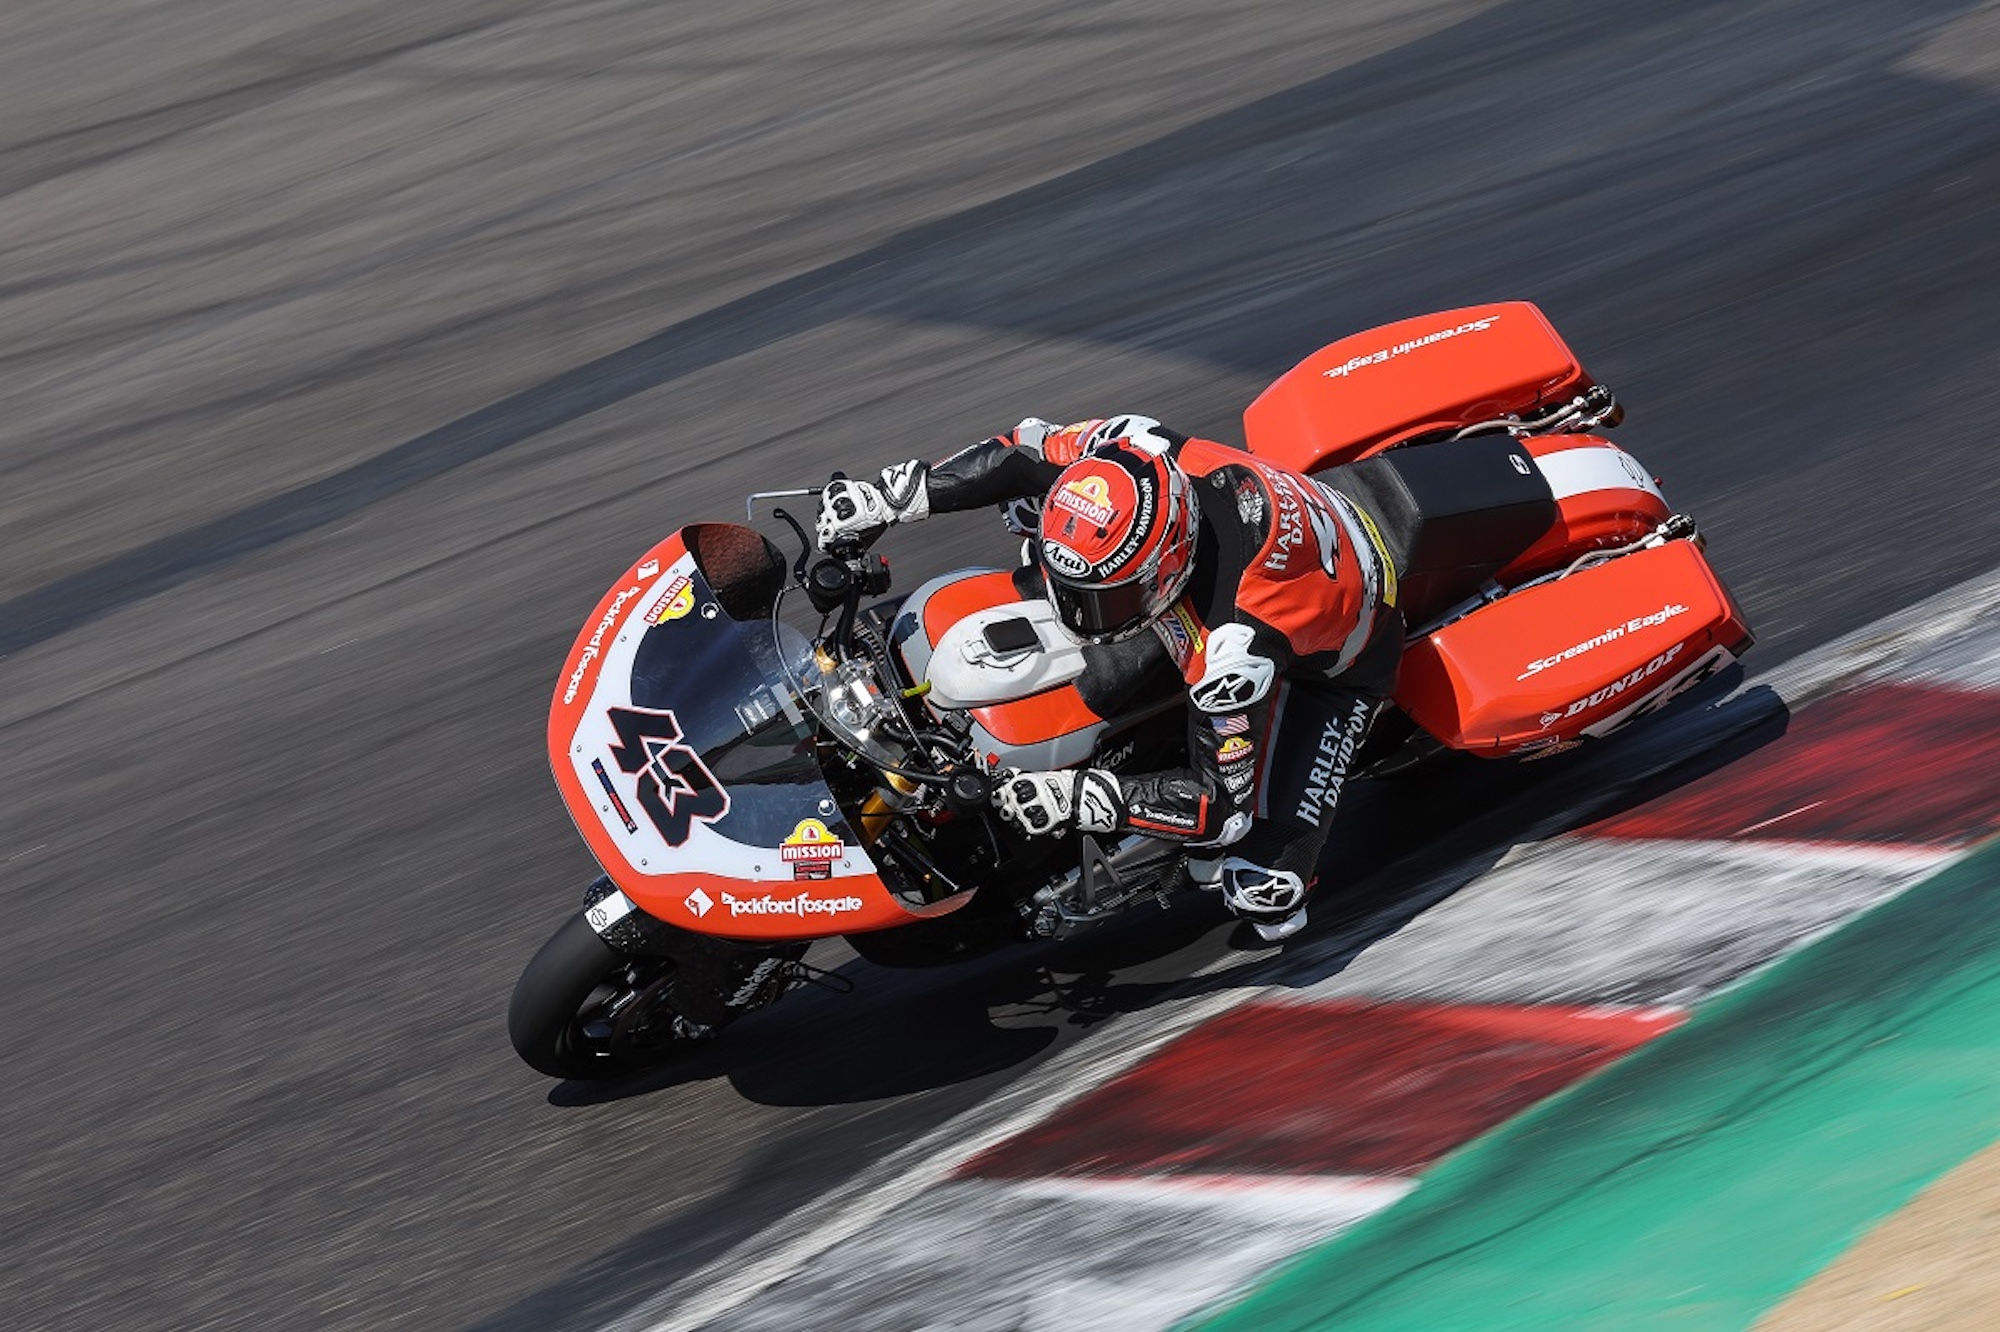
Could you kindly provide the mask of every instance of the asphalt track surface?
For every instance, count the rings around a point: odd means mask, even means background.
[[[28,2],[0,19],[0,1010],[5,1050],[0,1323],[10,1327],[588,1328],[1222,952],[1222,926],[1198,909],[935,975],[850,968],[855,995],[799,994],[678,1073],[608,1090],[552,1087],[515,1064],[501,1022],[512,979],[593,871],[549,784],[540,738],[552,677],[583,613],[631,555],[682,520],[732,514],[743,491],[962,444],[1018,417],[1138,409],[1229,440],[1242,404],[1300,355],[1344,332],[1438,307],[1533,298],[1632,411],[1622,436],[1702,521],[1772,663],[1991,566],[2000,552],[2000,13],[1965,0],[1661,3],[918,4],[330,3],[282,13],[248,0]],[[1350,875],[1419,844],[1438,797],[1364,795],[1381,814],[1339,848]],[[897,536],[889,553],[913,570],[998,548],[980,517]]]

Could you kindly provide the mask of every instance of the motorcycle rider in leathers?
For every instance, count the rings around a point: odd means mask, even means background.
[[[1302,929],[1319,857],[1350,765],[1395,680],[1404,630],[1395,602],[1395,572],[1371,518],[1348,498],[1311,479],[1222,444],[1175,433],[1148,416],[1125,415],[1059,426],[1034,418],[936,464],[913,460],[883,469],[879,482],[837,479],[822,494],[816,534],[822,548],[882,526],[998,502],[1015,529],[1031,537],[1056,618],[1085,649],[1153,632],[1179,667],[1191,704],[1188,767],[1134,776],[1098,768],[1006,774],[993,797],[1004,821],[1030,835],[1135,833],[1187,844],[1193,878],[1212,887],[1269,942]]]

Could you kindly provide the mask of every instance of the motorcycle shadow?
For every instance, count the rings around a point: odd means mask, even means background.
[[[837,944],[820,945],[811,959],[854,987],[846,993],[808,986],[769,1010],[744,1018],[715,1043],[692,1050],[684,1060],[617,1082],[557,1084],[548,1099],[561,1107],[600,1104],[725,1077],[745,1100],[776,1106],[848,1104],[907,1096],[976,1080],[1032,1063],[1101,1022],[1148,1006],[1184,982],[1190,968],[1180,959],[1204,953],[1203,942],[1228,927],[1216,903],[1198,898],[1175,904],[1177,909],[1114,921],[1081,938],[1055,943],[1021,945],[949,968],[904,970],[874,966]]]
[[[1307,930],[1280,945],[1261,945],[1231,921],[1214,895],[1184,892],[1167,912],[1143,907],[1067,941],[1018,946],[945,969],[905,970],[874,967],[837,942],[817,946],[812,960],[854,986],[845,993],[810,987],[733,1026],[721,1040],[655,1072],[616,1083],[557,1085],[549,1100],[563,1106],[599,1104],[725,1077],[745,1100],[773,1106],[837,1105],[909,1096],[1017,1071],[1047,1058],[1102,1023],[1179,999],[1237,988],[1318,984],[1489,869],[1516,846],[1622,812],[1706,776],[1783,735],[1789,713],[1770,690],[1751,689],[1719,702],[1737,682],[1724,679],[1689,703],[1708,705],[1647,720],[1619,742],[1530,766],[1450,756],[1409,778],[1354,783],[1322,860],[1320,889]]]
[[[867,963],[836,942],[817,946],[810,959],[854,987],[844,994],[810,986],[731,1027],[721,1039],[655,1071],[614,1082],[557,1084],[549,1102],[564,1107],[602,1104],[722,1078],[748,1101],[773,1106],[835,1105],[905,1097],[1024,1069],[1054,1054],[1100,1025],[1180,997],[1271,982],[1261,973],[1295,946],[1339,924],[1349,913],[1344,899],[1323,910],[1327,922],[1281,947],[1254,944],[1210,893],[1183,892],[1167,911],[1145,906],[1065,941],[1020,945],[944,969],[892,969]],[[1431,783],[1356,784],[1354,829],[1330,850],[1326,872],[1365,873],[1408,853],[1436,831],[1419,809],[1439,788]],[[1477,769],[1458,774],[1454,784],[1485,779]]]
[[[618,1081],[558,1083],[549,1093],[550,1104],[566,1107],[598,1105],[725,1077],[746,1100],[776,1106],[848,1104],[910,1095],[976,1080],[1029,1064],[1102,1022],[1150,1006],[1185,984],[1190,971],[1220,951],[1214,940],[1230,926],[1214,899],[1189,894],[1170,911],[1136,912],[1072,940],[1015,946],[956,966],[933,969],[894,969],[868,964],[836,941],[816,946],[810,959],[853,987],[845,992],[809,986],[732,1026],[723,1037],[655,1070]]]

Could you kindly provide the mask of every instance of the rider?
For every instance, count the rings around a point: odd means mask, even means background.
[[[1123,415],[1060,426],[1035,418],[933,465],[916,459],[883,469],[880,482],[837,479],[823,492],[816,532],[822,548],[882,526],[998,502],[1015,530],[1031,536],[1049,598],[1065,631],[1088,648],[1154,632],[1180,669],[1192,704],[1189,767],[1133,776],[1096,768],[1008,774],[993,797],[1003,819],[1029,835],[1130,832],[1187,843],[1196,881],[1221,887],[1226,904],[1270,942],[1302,929],[1317,864],[1349,765],[1395,681],[1403,637],[1393,567],[1371,518],[1343,494],[1237,449],[1172,431],[1150,417]]]

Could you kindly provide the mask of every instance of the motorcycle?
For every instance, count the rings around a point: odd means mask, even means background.
[[[1146,837],[1027,839],[994,817],[990,795],[1003,772],[1087,764],[1138,773],[1185,761],[1185,701],[1161,641],[1081,649],[1061,632],[1032,566],[949,571],[891,599],[889,565],[862,542],[817,555],[796,519],[774,508],[801,547],[795,560],[746,524],[693,523],[646,551],[605,594],[577,637],[555,688],[546,739],[560,795],[604,872],[519,978],[508,1013],[511,1041],[527,1065],[554,1078],[618,1077],[668,1059],[822,974],[803,960],[812,941],[842,935],[862,958],[893,967],[943,965],[1019,941],[1063,937],[1149,900],[1165,905],[1188,883],[1182,848]],[[1244,412],[1248,451],[1354,500],[1394,565],[1384,592],[1409,629],[1396,693],[1355,764],[1357,775],[1394,773],[1444,751],[1536,761],[1612,735],[1735,661],[1753,641],[1743,617],[1708,562],[1694,521],[1670,508],[1655,477],[1605,435],[1624,415],[1533,304],[1511,301],[1409,319],[1331,343],[1277,379]]]

